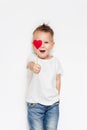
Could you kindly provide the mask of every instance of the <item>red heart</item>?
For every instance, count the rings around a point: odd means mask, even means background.
[[[40,40],[34,40],[33,43],[34,45],[37,49],[40,48],[41,44],[42,46],[42,41]]]

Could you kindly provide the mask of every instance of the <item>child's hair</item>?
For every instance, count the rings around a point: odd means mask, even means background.
[[[53,37],[54,33],[54,32],[52,28],[46,24],[43,24],[39,26],[33,31],[33,34],[37,31],[49,32]]]

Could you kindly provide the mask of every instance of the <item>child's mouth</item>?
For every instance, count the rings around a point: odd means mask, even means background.
[[[45,50],[40,50],[41,53],[45,53]]]

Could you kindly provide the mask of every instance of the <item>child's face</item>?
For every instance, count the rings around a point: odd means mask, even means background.
[[[37,31],[36,31],[33,36],[33,40],[41,40],[42,42],[42,44],[39,49],[36,49],[33,44],[33,47],[35,52],[38,56],[39,58],[44,59],[49,59],[50,57],[50,52],[53,47],[54,44],[53,39],[53,38],[49,32]]]

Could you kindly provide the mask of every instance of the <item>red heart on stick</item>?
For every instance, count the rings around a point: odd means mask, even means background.
[[[37,49],[40,48],[41,44],[42,46],[42,41],[40,40],[35,40],[34,39],[33,44]]]

